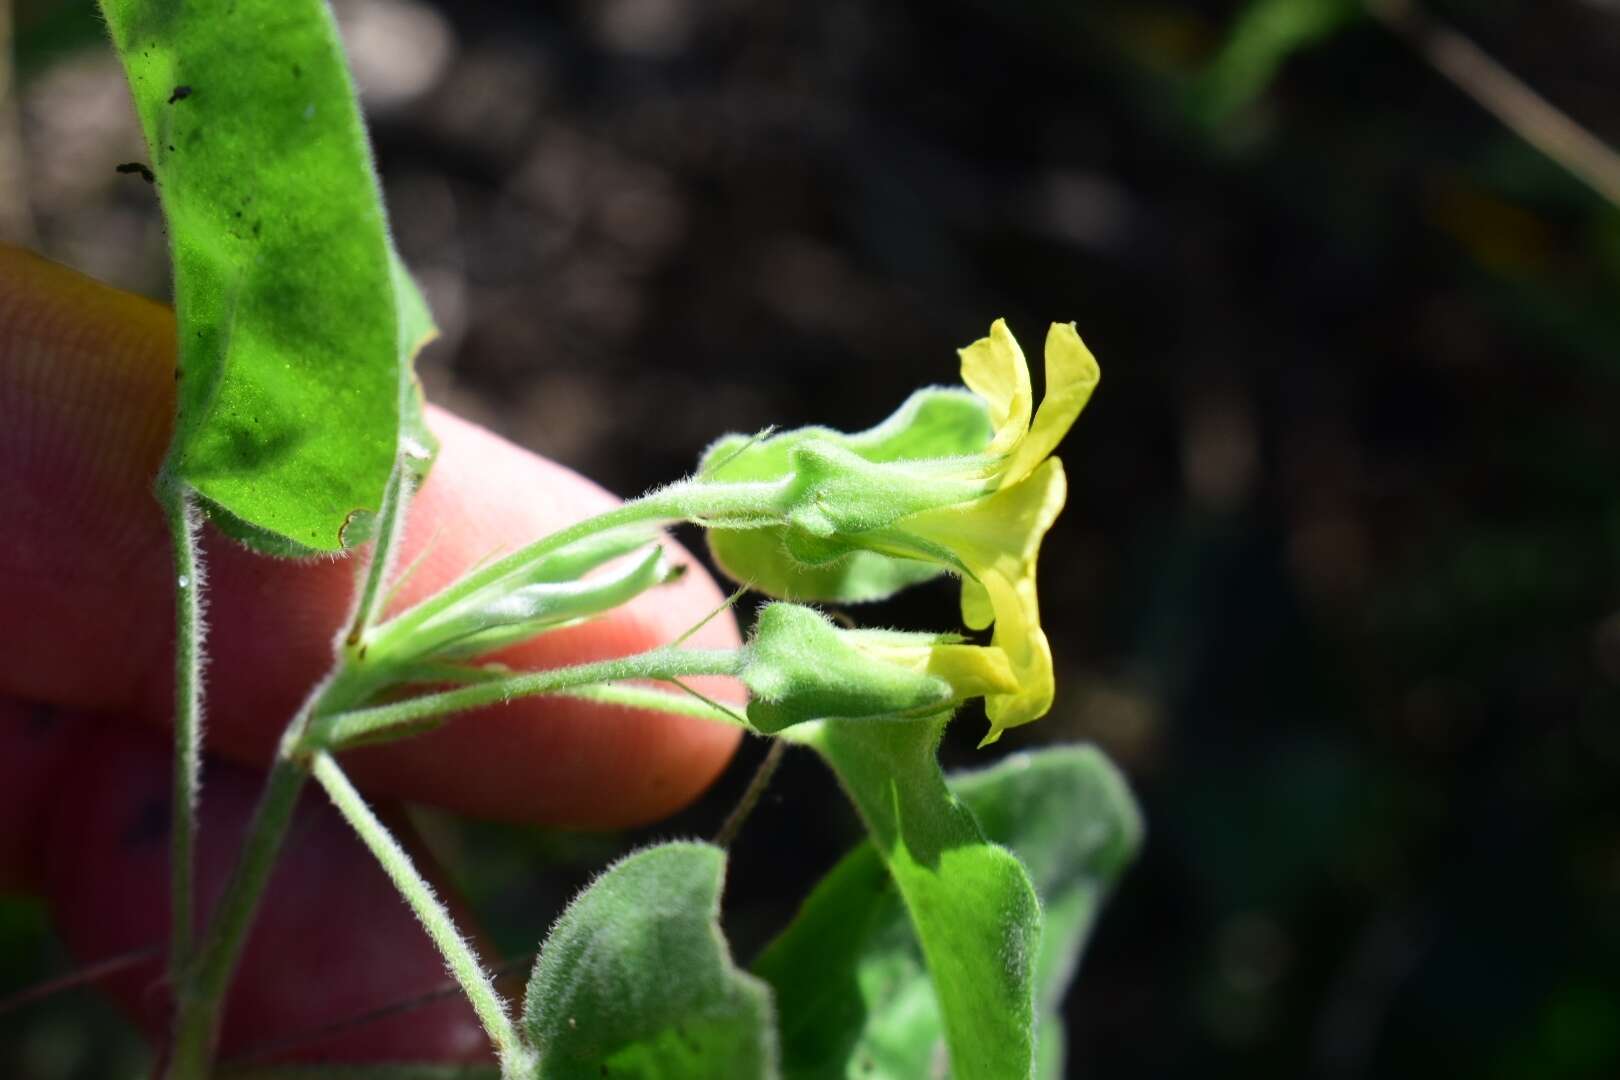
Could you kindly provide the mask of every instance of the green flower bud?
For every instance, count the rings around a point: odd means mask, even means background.
[[[710,547],[720,565],[735,578],[778,598],[852,603],[882,599],[906,587],[935,577],[949,569],[904,553],[884,553],[850,541],[849,534],[893,522],[897,515],[973,497],[986,489],[979,479],[992,461],[981,454],[991,441],[993,431],[987,408],[981,398],[961,390],[931,388],[914,393],[892,416],[873,429],[851,435],[816,426],[769,437],[725,436],[707,451],[698,478],[708,483],[790,480],[788,523],[761,528],[729,528],[713,523],[708,532]]]
[[[589,618],[618,607],[648,589],[675,579],[682,568],[672,565],[652,529],[637,527],[600,534],[539,557],[432,615],[395,646],[394,655],[401,659],[460,659],[486,653]],[[620,568],[593,574],[607,563],[650,545],[640,558]]]
[[[996,648],[963,644],[951,636],[866,630],[840,630],[815,609],[777,602],[763,608],[745,651],[741,675],[752,696],[747,711],[749,722],[762,732],[773,733],[804,721],[833,718],[902,718],[924,716],[949,710],[968,697],[1017,689],[1006,657]]]

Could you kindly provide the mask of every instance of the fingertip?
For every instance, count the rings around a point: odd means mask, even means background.
[[[489,1060],[488,1042],[464,998],[439,993],[447,982],[442,959],[378,866],[341,818],[313,788],[306,791],[247,941],[224,1011],[221,1056],[266,1053],[271,1060],[338,1061],[408,1060],[460,1062]],[[74,956],[91,963],[168,941],[169,759],[150,735],[93,718],[76,718],[79,747],[70,798],[55,799],[46,818],[49,853],[43,882],[55,923]],[[208,763],[197,856],[198,910],[207,911],[218,901],[253,812],[261,777],[225,763]],[[173,1004],[161,953],[102,984],[156,1043],[166,1038]],[[373,1013],[402,1004],[406,1011],[367,1020]]]
[[[167,726],[172,712],[172,577],[163,523],[150,489],[173,419],[175,329],[168,308],[107,287],[28,253],[0,246],[0,416],[0,502],[8,511],[7,541],[0,555],[0,602],[29,618],[0,620],[0,692]],[[551,700],[461,718],[440,735],[358,756],[366,782],[387,793],[513,821],[615,825],[652,819],[694,798],[723,768],[740,738],[735,730],[694,719],[570,701]],[[332,662],[331,644],[348,606],[354,567],[338,562],[293,565],[249,553],[211,532],[204,546],[209,570],[208,702],[210,750],[256,766],[265,762],[288,718]],[[429,413],[444,449],[414,505],[400,567],[422,560],[396,601],[406,605],[447,584],[472,566],[618,504],[602,487],[436,408]],[[697,567],[682,579],[588,625],[552,634],[510,654],[511,662],[535,668],[605,658],[669,643],[721,603],[720,589]],[[721,613],[692,640],[695,645],[730,648],[738,640],[730,613]],[[671,544],[675,557],[696,566],[690,555]]]

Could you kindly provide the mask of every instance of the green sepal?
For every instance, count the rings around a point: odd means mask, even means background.
[[[526,584],[563,582],[577,579],[610,561],[653,543],[658,539],[659,531],[655,526],[639,524],[610,529],[590,535],[559,548],[520,562],[488,587],[492,589],[509,588]]]
[[[637,561],[617,571],[579,581],[532,584],[516,588],[448,628],[452,639],[435,652],[442,657],[453,659],[475,656],[526,640],[541,633],[576,624],[617,608],[649,589],[679,578],[682,569],[671,563],[662,547],[655,547]]]
[[[855,550],[830,563],[807,565],[786,553],[785,529],[775,527],[749,530],[708,529],[708,546],[717,563],[728,575],[765,595],[792,601],[822,601],[849,604],[881,601],[904,589],[939,577],[945,570],[940,566],[915,560],[890,557],[866,550]]]
[[[790,522],[787,532],[789,554],[813,565],[841,557],[856,546],[837,542],[844,536],[881,530],[908,515],[981,498],[988,490],[983,479],[946,458],[944,467],[935,462],[872,462],[828,439],[808,439],[794,447],[789,456],[793,481],[784,500]],[[820,542],[806,546],[802,554],[798,546],[799,537]]]
[[[698,469],[699,478],[731,482],[779,480],[792,473],[789,457],[794,448],[809,440],[827,440],[872,462],[884,462],[967,456],[981,453],[994,433],[983,401],[971,393],[960,389],[933,387],[914,392],[892,415],[874,427],[858,433],[844,433],[818,425],[762,437],[734,434],[721,437],[705,451]]]
[[[649,1080],[765,1080],[778,1076],[778,1055],[770,993],[763,982],[734,965],[717,920],[726,857],[721,848],[681,841],[642,850],[615,864],[572,902],[549,934],[530,979],[523,1012],[524,1028],[541,1058],[535,1080],[574,1080],[591,1077]]]
[[[387,643],[376,649],[394,663],[428,658],[459,659],[486,653],[615,609],[646,590],[676,579],[683,569],[671,562],[650,528],[639,527],[615,530],[590,537],[522,565],[497,580],[449,604],[413,626],[408,635],[393,635],[387,625],[379,629],[379,640]],[[648,546],[642,557],[627,566],[586,577],[605,563]]]
[[[939,576],[946,568],[911,559],[894,557],[841,540],[838,533],[883,527],[902,513],[960,499],[975,490],[960,478],[973,476],[983,464],[974,458],[988,445],[992,431],[985,405],[976,395],[960,390],[931,388],[916,392],[886,421],[862,433],[846,434],[821,427],[804,428],[768,437],[726,436],[704,454],[698,475],[701,480],[732,482],[785,480],[803,472],[799,503],[793,511],[798,528],[779,526],[746,529],[708,528],[708,541],[716,560],[729,575],[765,593],[783,599],[854,603],[881,600],[907,587]],[[841,486],[833,498],[818,498],[815,484]],[[872,468],[901,462],[915,463],[902,469]]]
[[[872,657],[857,646],[859,632],[838,630],[825,616],[810,608],[787,603],[772,603],[761,610],[745,652],[741,676],[751,695],[746,714],[751,725],[761,732],[774,733],[803,722],[829,718],[886,718],[922,715],[951,709],[958,697],[948,680]],[[921,646],[941,640],[937,635],[902,635]]]

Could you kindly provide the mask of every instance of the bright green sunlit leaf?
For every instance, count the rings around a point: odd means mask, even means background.
[[[944,1027],[920,949],[898,892],[872,843],[853,850],[815,889],[792,924],[761,956],[754,967],[776,990],[785,1075],[796,1080],[830,1080],[847,1077],[893,1080],[936,1074],[943,1059]],[[1010,847],[1025,864],[1043,904],[1044,924],[1034,977],[1039,1022],[1036,1075],[1043,1080],[1059,1080],[1063,1074],[1063,1042],[1058,1010],[1100,906],[1140,843],[1141,819],[1118,771],[1091,748],[1065,747],[1011,757],[989,769],[950,777],[950,786],[979,820],[987,839]]]
[[[916,721],[821,721],[802,735],[829,761],[869,827],[871,845],[891,874],[937,994],[937,1006],[917,973],[921,965],[905,952],[892,913],[863,909],[859,896],[879,900],[882,890],[870,856],[857,854],[854,866],[842,865],[831,880],[841,883],[830,900],[819,891],[809,905],[830,904],[834,911],[817,916],[830,931],[787,963],[780,942],[759,966],[777,988],[788,1062],[816,1038],[855,1047],[848,1074],[900,1077],[933,1075],[941,1026],[953,1080],[1004,1080],[1032,1076],[1035,1050],[1035,980],[1041,917],[1036,894],[1021,864],[1010,852],[987,841],[969,809],[948,790],[934,751],[945,721],[942,717]],[[860,1019],[862,1001],[879,1003],[886,1014],[886,1025],[849,1039],[849,1021]],[[822,1061],[822,1068],[790,1071],[793,1076],[842,1076],[837,1062]],[[802,1015],[817,999],[833,1006],[831,1018]],[[930,1028],[929,1007],[940,1017]]]
[[[376,511],[395,459],[410,376],[403,358],[431,332],[426,310],[407,275],[395,273],[385,215],[351,81],[328,7],[322,0],[236,0],[228,5],[185,4],[172,0],[103,0],[102,8],[127,74],[151,156],[171,240],[180,347],[179,417],[167,465],[247,540],[281,551],[341,549],[346,528]]]

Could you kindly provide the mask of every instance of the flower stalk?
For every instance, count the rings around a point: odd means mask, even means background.
[[[448,911],[397,840],[373,812],[333,758],[325,751],[314,754],[311,770],[336,807],[377,860],[443,956],[450,971],[466,995],[499,1057],[502,1080],[519,1080],[534,1074],[535,1054],[513,1026],[506,1003]]]
[[[736,675],[743,661],[738,650],[659,649],[628,657],[550,670],[495,678],[394,703],[337,713],[314,725],[300,747],[304,752],[336,750],[363,740],[368,741],[393,729],[407,727],[446,715],[526,697],[549,695],[633,679],[670,680],[702,675]]]
[[[176,630],[170,865],[170,943],[169,976],[177,986],[191,960],[195,896],[195,850],[200,784],[202,725],[202,652],[205,633],[202,610],[203,569],[197,543],[199,520],[190,492],[168,472],[160,475],[157,490],[171,537],[176,588],[175,626]]]

